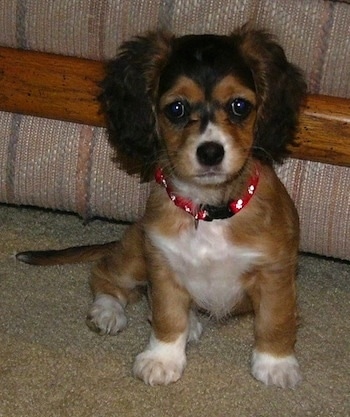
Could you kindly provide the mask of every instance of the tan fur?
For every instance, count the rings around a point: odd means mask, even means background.
[[[282,50],[277,46],[275,52],[267,51],[266,45],[275,47],[269,36],[246,27],[233,35],[239,44],[238,48],[245,60],[242,65],[250,65],[256,86],[253,92],[250,81],[244,81],[233,73],[217,79],[208,92],[199,82],[185,75],[180,75],[161,97],[157,96],[161,76],[171,53],[172,36],[168,34],[151,34],[128,45],[123,53],[128,59],[123,70],[128,70],[134,60],[135,72],[143,70],[155,120],[154,126],[161,148],[157,159],[177,196],[189,199],[200,208],[199,204],[222,205],[245,194],[249,179],[259,171],[259,184],[249,203],[237,214],[227,219],[196,223],[194,217],[175,205],[160,184],[153,184],[144,217],[136,224],[129,228],[120,242],[98,251],[103,257],[92,270],[91,287],[96,304],[88,318],[89,326],[103,334],[115,334],[124,328],[126,320],[122,312],[127,303],[137,300],[141,290],[148,286],[152,313],[152,334],[149,346],[136,360],[133,372],[150,385],[172,383],[180,377],[185,365],[185,339],[198,339],[201,330],[192,313],[194,307],[206,308],[215,316],[253,311],[255,315],[255,352],[253,358],[253,375],[268,384],[273,383],[280,386],[294,386],[300,379],[296,361],[293,355],[296,338],[296,299],[295,282],[299,235],[298,215],[290,198],[270,165],[253,156],[254,142],[257,129],[265,123],[268,114],[275,116],[273,109],[268,109],[269,95],[275,94],[267,83],[270,61],[264,56],[276,53],[276,60],[284,60]],[[224,156],[220,163],[207,166],[199,160],[197,152],[200,144],[217,143],[224,149]],[[185,102],[192,109],[185,124],[181,124],[167,115],[167,107],[177,101]],[[226,107],[236,98],[248,100],[252,106],[249,114],[240,120],[234,119]],[[139,43],[144,46],[146,65],[138,55],[126,55]],[[105,311],[111,317],[109,325],[103,324]],[[112,109],[114,96],[107,97],[107,105]],[[207,111],[209,120],[203,125],[203,114]],[[175,358],[167,357],[167,346]],[[279,65],[275,65],[275,72],[279,71]],[[79,256],[85,256],[82,249]]]
[[[147,277],[144,248],[143,250],[144,243],[143,232],[139,225],[135,225],[129,228],[122,241],[116,246],[114,251],[100,261],[92,270],[91,289],[94,295],[99,294],[109,294],[119,299],[124,306],[129,302],[137,301],[139,297],[139,286],[144,286],[147,282]]]
[[[260,181],[258,191],[248,207],[238,215],[226,221],[228,233],[233,242],[262,251],[262,256],[252,273],[245,274],[242,278],[243,284],[252,302],[256,318],[256,348],[281,356],[292,353],[296,335],[296,310],[295,279],[298,244],[298,223],[296,211],[284,188],[272,170],[266,166],[260,168]],[[153,324],[160,339],[168,340],[177,336],[178,332],[172,325],[179,322],[177,315],[181,312],[168,299],[168,295],[175,298],[174,291],[178,289],[171,278],[172,274],[169,270],[163,270],[166,266],[157,264],[163,256],[151,247],[151,254],[148,253],[149,245],[145,245],[147,249],[145,255],[145,259],[157,258],[157,263],[151,265],[151,274],[149,278],[158,291],[152,297],[152,304],[157,306],[157,299],[166,300],[162,314],[154,314],[163,318],[160,322],[156,320]],[[160,234],[168,236],[175,235],[187,228],[194,229],[193,220],[185,213],[176,208],[161,189],[156,187],[150,197],[148,210],[143,221],[145,229],[156,230]],[[143,267],[147,265],[137,265],[139,259],[135,259],[139,248],[134,251],[125,258],[125,265]],[[264,224],[260,224],[261,212],[270,214]],[[157,287],[159,273],[168,280],[159,282],[161,286]],[[121,286],[119,271],[115,285]],[[96,292],[105,292],[104,288],[93,287]],[[169,329],[165,327],[169,320]],[[264,303],[260,303],[263,295]],[[122,254],[118,251],[117,258]]]

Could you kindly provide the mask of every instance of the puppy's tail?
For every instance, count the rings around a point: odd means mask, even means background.
[[[16,259],[20,261],[28,264],[45,266],[50,265],[55,265],[79,263],[96,261],[109,254],[117,246],[118,241],[108,242],[110,243],[74,247],[58,250],[30,251],[22,252],[15,255]]]

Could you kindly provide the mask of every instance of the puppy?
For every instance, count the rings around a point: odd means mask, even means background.
[[[199,338],[203,329],[195,314],[198,308],[218,318],[234,313],[255,312],[255,343],[252,359],[252,375],[267,385],[294,388],[301,379],[298,363],[294,353],[296,337],[296,302],[295,279],[297,264],[299,227],[296,209],[272,167],[273,162],[280,162],[287,154],[296,129],[299,108],[305,92],[305,84],[299,70],[287,60],[283,51],[270,34],[245,26],[227,36],[207,35],[192,35],[177,37],[165,32],[154,32],[134,39],[124,44],[115,60],[108,64],[106,77],[102,84],[101,100],[107,117],[111,139],[121,152],[140,161],[145,171],[154,171],[155,179],[143,219],[128,229],[122,241],[91,247],[76,248],[57,252],[27,252],[16,255],[20,261],[37,264],[63,263],[101,259],[93,269],[91,283],[94,299],[88,314],[88,325],[99,333],[114,335],[124,329],[127,323],[125,308],[128,303],[137,299],[141,288],[148,286],[152,313],[152,329],[149,344],[136,358],[133,369],[135,375],[149,385],[167,384],[177,381],[186,367],[186,343]]]

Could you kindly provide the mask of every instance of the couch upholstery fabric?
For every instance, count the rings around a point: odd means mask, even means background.
[[[350,98],[350,84],[349,79],[350,57],[349,29],[350,25],[350,6],[347,1],[306,0],[201,0],[193,2],[182,0],[146,0],[135,2],[124,0],[57,0],[50,2],[43,0],[2,0],[0,7],[0,45],[102,60],[113,58],[120,42],[146,30],[164,27],[178,34],[211,32],[226,33],[249,20],[275,33],[290,59],[305,71],[310,93],[335,95]],[[30,205],[75,212],[87,219],[98,216],[133,222],[142,215],[150,184],[141,183],[137,175],[129,175],[112,159],[113,153],[107,140],[106,130],[100,128],[10,113],[0,112],[0,202],[22,205]],[[277,170],[295,201],[301,218],[301,250],[346,259],[350,259],[350,196],[345,190],[350,181],[350,168],[290,159]]]

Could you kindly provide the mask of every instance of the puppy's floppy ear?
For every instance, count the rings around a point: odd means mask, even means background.
[[[299,110],[303,99],[306,93],[306,85],[300,70],[288,61],[282,48],[269,33],[259,30],[253,30],[248,23],[232,35],[236,40],[244,60],[251,69],[255,84],[258,103],[255,131],[254,155],[262,160],[280,162],[289,154],[287,146],[293,143],[298,123]]]
[[[110,138],[113,144],[127,156],[138,159],[146,167],[155,162],[159,146],[156,132],[155,119],[153,108],[158,82],[160,72],[166,62],[169,53],[172,36],[165,32],[152,32],[144,36],[139,36],[123,44],[117,57],[106,65],[106,78],[101,82],[102,92],[99,98],[102,105],[102,109],[106,115]]]

